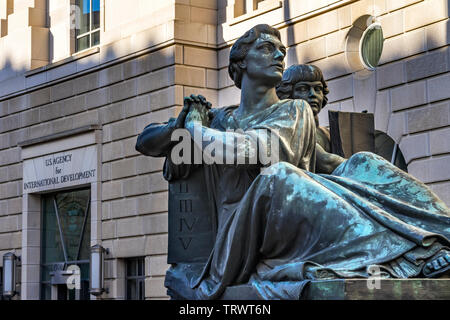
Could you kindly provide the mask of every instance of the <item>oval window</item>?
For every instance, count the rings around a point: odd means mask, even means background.
[[[360,54],[361,60],[364,66],[369,69],[372,70],[376,68],[379,62],[382,52],[384,39],[382,29],[380,23],[373,23],[365,30],[361,38],[360,43]]]

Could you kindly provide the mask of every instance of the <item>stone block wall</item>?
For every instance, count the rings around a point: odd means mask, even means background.
[[[218,84],[216,40],[217,12],[215,1],[186,1],[160,2],[140,1],[138,7],[125,6],[125,2],[102,1],[102,5],[110,5],[101,34],[102,44],[99,49],[94,48],[81,55],[71,55],[66,22],[63,15],[71,7],[50,0],[49,13],[55,24],[50,26],[50,30],[59,30],[61,34],[54,33],[55,46],[50,60],[55,63],[32,71],[30,66],[23,67],[26,72],[14,73],[0,90],[0,256],[9,251],[14,251],[20,255],[22,246],[22,163],[19,142],[56,134],[88,125],[100,124],[102,133],[101,158],[101,204],[102,220],[100,232],[103,246],[110,249],[111,254],[106,261],[106,285],[110,290],[101,299],[124,299],[125,258],[145,256],[146,299],[167,299],[163,284],[167,263],[167,235],[168,185],[162,176],[163,159],[146,157],[135,151],[136,137],[148,123],[166,121],[181,111],[183,96],[200,92],[216,105]]]

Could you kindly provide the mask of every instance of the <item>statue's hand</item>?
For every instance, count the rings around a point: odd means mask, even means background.
[[[180,128],[184,128],[185,122],[187,115],[189,112],[190,104],[185,102],[187,101],[185,99],[183,108],[179,114],[175,122],[175,128],[179,129]]]
[[[334,154],[326,152],[322,147],[320,144],[316,143],[316,172],[319,173],[330,174],[342,163],[346,160],[346,159]]]
[[[192,94],[190,97],[184,97],[184,106],[183,111],[188,105],[189,111],[186,116],[185,121],[185,127],[186,127],[195,123],[199,124],[203,126],[209,127],[212,116],[212,114],[210,111],[211,107],[211,103],[206,100],[201,94],[197,96]]]

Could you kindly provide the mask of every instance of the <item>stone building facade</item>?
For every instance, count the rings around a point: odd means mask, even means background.
[[[1,0],[0,9],[0,257],[10,251],[21,257],[21,274],[14,299],[41,299],[44,289],[43,242],[45,237],[44,216],[50,196],[81,189],[88,190],[88,227],[84,240],[89,245],[100,244],[109,250],[105,263],[105,285],[109,290],[98,299],[123,299],[130,296],[129,286],[137,286],[129,272],[131,263],[143,264],[139,273],[138,295],[147,299],[165,299],[164,276],[167,266],[167,238],[168,185],[162,176],[163,159],[145,157],[134,150],[136,137],[148,123],[165,121],[180,112],[184,97],[192,93],[203,94],[216,108],[239,103],[240,93],[229,78],[227,69],[230,47],[243,32],[259,23],[267,23],[279,29],[288,51],[286,61],[287,67],[295,63],[312,63],[322,68],[330,90],[329,103],[320,116],[321,125],[327,125],[327,110],[356,111],[367,110],[375,114],[375,129],[385,132],[399,145],[411,174],[427,184],[450,206],[450,53],[449,4],[447,0],[175,0],[168,1],[140,0],[93,0],[90,13],[99,12],[99,44],[77,51],[77,13],[86,14],[76,0]],[[361,66],[357,44],[366,26],[361,21],[377,21],[381,24],[385,40],[379,65],[373,71]],[[58,298],[60,288],[48,282],[49,293],[45,298]],[[41,180],[47,169],[49,179],[63,173],[58,180]],[[76,221],[68,219],[77,231]],[[138,263],[129,260],[138,257]]]

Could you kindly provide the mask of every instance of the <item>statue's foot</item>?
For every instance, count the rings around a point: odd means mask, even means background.
[[[447,273],[450,273],[450,251],[444,249],[440,251],[427,261],[422,271],[425,277],[430,278],[434,278],[438,277],[443,276]]]

